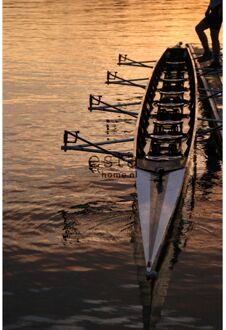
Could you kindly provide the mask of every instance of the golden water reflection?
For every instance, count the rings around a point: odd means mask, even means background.
[[[175,45],[179,40],[185,43],[198,41],[194,28],[205,12],[208,1],[189,1],[185,3],[178,0],[151,2],[146,0],[138,1],[91,1],[85,0],[67,1],[23,1],[5,0],[3,5],[4,35],[3,45],[4,101],[3,119],[4,123],[4,233],[6,310],[5,323],[10,327],[46,328],[52,326],[56,329],[65,326],[78,327],[107,326],[109,330],[114,316],[109,312],[95,318],[97,312],[91,308],[95,305],[89,301],[101,301],[99,308],[108,307],[116,310],[118,317],[112,327],[142,326],[141,309],[129,230],[120,231],[130,222],[129,212],[134,193],[134,180],[108,180],[88,171],[88,155],[63,153],[60,149],[64,129],[80,129],[84,136],[95,141],[128,136],[135,128],[135,121],[128,122],[122,117],[113,122],[112,114],[90,114],[87,110],[89,93],[104,94],[109,102],[141,99],[143,91],[127,87],[107,86],[103,84],[106,78],[106,70],[120,70],[116,65],[118,53],[126,53],[136,60],[157,60],[167,46]],[[206,248],[209,241],[214,252],[213,260],[218,251],[214,234],[210,240],[208,236],[220,229],[219,199],[222,192],[213,186],[221,183],[219,177],[215,176],[210,187],[197,186],[197,197],[202,200],[201,207],[206,209],[204,214],[196,210],[196,237],[190,249],[198,247]],[[77,232],[65,231],[61,210],[75,215],[78,220],[79,242]],[[122,67],[119,72],[125,77],[150,77],[150,69],[138,69],[134,72],[128,67]],[[201,149],[198,151],[197,164],[200,178],[206,173],[206,153]],[[204,176],[203,183],[212,181]],[[40,286],[51,290],[40,290]],[[132,143],[124,148],[132,148]],[[92,322],[87,325],[87,318]]]

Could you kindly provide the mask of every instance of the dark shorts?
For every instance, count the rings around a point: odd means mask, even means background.
[[[215,29],[220,30],[222,23],[222,5],[219,5],[211,10],[211,11],[204,19],[205,24],[210,28],[211,28]]]

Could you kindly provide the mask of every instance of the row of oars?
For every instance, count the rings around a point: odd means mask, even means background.
[[[105,145],[110,145],[120,143],[130,142],[134,140],[131,138],[109,141],[102,141],[94,143],[80,136],[78,131],[69,131],[65,130],[64,135],[64,145],[61,149],[65,151],[69,150],[73,150],[89,152],[108,154],[130,163],[132,162],[133,154],[128,152],[126,153],[114,151],[110,151],[102,147]],[[132,108],[141,105],[141,101],[127,102],[111,104],[102,99],[102,95],[91,95],[89,97],[89,111],[102,111],[123,114],[130,116],[136,119],[138,115],[137,111],[133,110],[125,110],[125,108]],[[146,88],[146,84],[149,78],[126,79],[119,76],[117,72],[113,72],[107,71],[107,77],[106,84],[115,84],[136,87],[144,89]],[[136,61],[130,58],[126,55],[119,54],[117,65],[123,65],[153,69],[153,64],[157,61]],[[222,97],[222,90],[215,88],[207,91],[205,88],[200,88],[199,91],[200,95],[199,99],[202,101],[208,100],[214,98]],[[203,132],[200,128],[197,133],[199,137],[203,134],[210,133],[215,130],[222,129],[222,125],[217,126],[204,131]],[[201,72],[197,69],[197,74],[200,75],[218,73],[216,69],[208,69]],[[209,118],[198,118],[198,120],[212,122],[217,122],[222,124],[222,121]],[[84,142],[84,144],[76,145],[77,140]]]
[[[125,161],[131,164],[133,163],[133,154],[130,152],[125,152],[111,151],[102,147],[105,145],[111,145],[113,144],[130,142],[134,140],[133,138],[122,139],[118,140],[94,142],[94,143],[86,139],[79,135],[79,131],[69,131],[65,130],[64,135],[64,145],[60,148],[64,151],[71,150],[83,151],[97,153],[108,154],[115,157]],[[133,110],[125,110],[125,107],[131,109],[135,106],[141,105],[141,101],[127,102],[123,102],[115,104],[111,104],[107,101],[103,100],[102,95],[89,95],[89,106],[88,108],[90,112],[95,111],[102,111],[123,114],[130,116],[136,119],[138,115],[137,111]],[[107,70],[107,77],[106,84],[116,84],[120,85],[136,87],[144,89],[146,88],[146,84],[141,84],[147,82],[149,78],[145,78],[127,79],[120,77],[117,72],[113,73]],[[129,58],[125,55],[119,54],[118,61],[117,65],[124,65],[145,68],[154,68],[151,64],[157,61],[136,61]],[[78,140],[85,143],[79,145],[75,145]]]

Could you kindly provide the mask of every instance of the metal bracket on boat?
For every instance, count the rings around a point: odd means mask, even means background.
[[[93,110],[109,112],[120,113],[124,114],[137,118],[138,114],[135,112],[125,110],[120,107],[128,106],[132,106],[139,105],[142,103],[140,102],[135,102],[121,103],[114,105],[112,105],[106,102],[102,101],[102,96],[100,95],[96,96],[92,95],[90,95],[89,100],[89,105],[88,109],[89,109],[91,113]]]
[[[165,173],[165,172],[164,168],[156,168],[155,171],[158,176],[158,179],[161,184],[163,177]]]
[[[76,144],[77,142],[79,131],[71,132],[65,130],[64,133],[64,151],[66,151],[67,145],[68,143],[72,143]],[[71,135],[74,139],[71,141],[68,140],[70,135],[71,138]]]
[[[107,71],[107,77],[106,84],[117,84],[129,86],[139,87],[145,89],[146,87],[146,85],[143,85],[136,82],[142,82],[147,81],[150,79],[148,78],[142,78],[130,79],[126,79],[122,78],[117,75],[117,72],[111,73],[113,72]]]
[[[130,164],[134,164],[133,155],[131,152],[124,152],[110,151],[100,146],[105,145],[109,145],[117,143],[122,143],[129,142],[134,140],[134,138],[130,138],[117,140],[109,141],[103,141],[94,143],[80,136],[79,135],[79,131],[69,131],[65,130],[64,133],[64,145],[60,149],[65,151],[72,150],[80,151],[98,153],[107,154],[120,159]],[[73,145],[69,146],[68,144],[76,144],[78,140],[79,140],[85,143],[83,144],[77,145]],[[69,138],[73,138],[72,140]]]
[[[138,67],[153,68],[153,66],[151,65],[148,64],[150,63],[154,63],[157,61],[136,61],[128,58],[126,53],[124,56],[123,54],[119,54],[118,61],[118,63],[116,64],[121,65],[134,66]]]

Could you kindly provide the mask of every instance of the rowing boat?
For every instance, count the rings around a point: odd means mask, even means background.
[[[191,56],[190,51],[187,47],[175,46],[177,47],[167,48],[154,68],[152,75],[148,83],[139,114],[135,136],[136,187],[137,191],[138,207],[145,259],[147,277],[151,278],[156,276],[156,267],[170,224],[172,220],[182,192],[193,147],[195,135],[197,101],[196,94],[196,78],[194,64]]]
[[[138,206],[146,267],[147,277],[154,277],[157,263],[170,224],[179,201],[183,186],[185,186],[185,179],[194,142],[196,119],[196,78],[194,65],[189,48],[179,45],[171,48],[167,48],[155,66],[151,77],[148,82],[139,113],[135,135],[135,154],[125,153],[108,150],[102,146],[130,141],[131,139],[104,141],[94,143],[80,136],[78,131],[64,131],[64,143],[62,150],[74,150],[107,154],[132,164],[135,159]],[[132,103],[117,105],[111,105],[101,100],[101,96],[91,96],[89,110],[109,111],[131,115],[136,118],[136,113],[123,110],[120,106],[136,104]],[[144,78],[125,80],[115,74],[108,72],[107,77],[107,84],[114,83],[144,88],[139,82],[148,79]],[[75,145],[79,139],[83,144]],[[146,62],[141,62],[142,66]],[[131,65],[131,59],[128,64]]]

